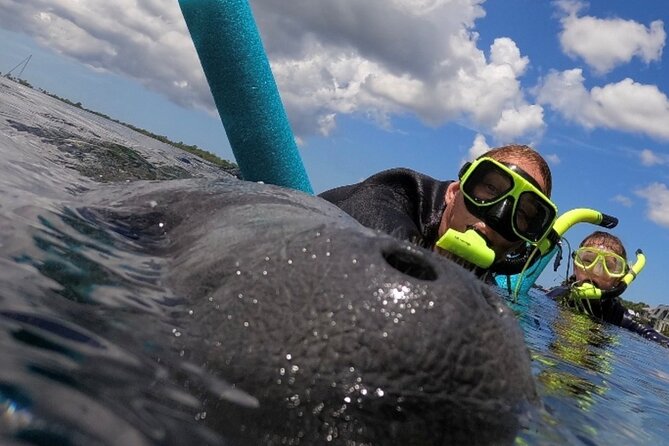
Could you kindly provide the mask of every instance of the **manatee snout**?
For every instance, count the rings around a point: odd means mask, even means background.
[[[219,193],[193,196],[168,203],[169,211],[187,215],[170,233],[174,243],[169,247],[171,288],[189,300],[189,315],[183,322],[185,335],[175,341],[175,348],[189,360],[258,401],[253,407],[243,407],[224,399],[206,399],[207,423],[239,444],[381,444],[487,444],[512,443],[518,428],[518,412],[535,397],[527,350],[515,317],[496,293],[464,269],[433,253],[367,229],[321,199],[266,186],[234,188],[234,184]]]

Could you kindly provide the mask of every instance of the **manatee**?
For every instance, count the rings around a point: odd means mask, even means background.
[[[128,128],[0,78],[0,436],[2,444],[133,445],[255,445],[302,444],[383,445],[512,444],[525,413],[537,401],[528,352],[516,318],[495,291],[458,266],[426,250],[369,230],[321,198],[282,188],[238,180],[203,161]]]
[[[527,349],[514,315],[494,291],[465,270],[431,252],[368,229],[323,199],[282,188],[230,179],[221,181],[183,180],[147,184],[128,193],[128,188],[105,190],[103,196],[95,194],[96,206],[90,208],[101,226],[131,236],[145,254],[164,259],[164,285],[185,301],[171,314],[179,336],[171,336],[171,351],[205,374],[226,383],[225,397],[201,396],[205,425],[236,444],[296,444],[419,445],[512,443],[519,426],[518,417],[526,404],[536,399]]]

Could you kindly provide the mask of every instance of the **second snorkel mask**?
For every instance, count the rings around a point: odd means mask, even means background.
[[[483,221],[490,227],[509,241],[523,240],[532,245],[536,245],[548,235],[557,216],[557,208],[540,190],[535,181],[521,169],[513,165],[505,165],[491,158],[484,157],[464,165],[459,174],[460,186],[468,211]],[[512,266],[506,264],[508,259],[495,259],[495,254],[480,234],[473,229],[469,229],[463,233],[450,228],[437,242],[436,245],[482,268],[488,269],[496,263],[495,272],[512,273],[520,266],[524,265],[528,259],[529,255],[520,256],[512,262]]]
[[[646,260],[645,256],[642,250],[638,249],[635,254],[637,258],[635,262],[623,276],[619,275],[616,277],[623,277],[617,286],[610,290],[601,290],[591,283],[585,283],[578,285],[572,286],[570,292],[570,298],[579,300],[584,299],[598,299],[610,297],[616,297],[622,294],[645,266]],[[595,259],[590,265],[594,265]]]

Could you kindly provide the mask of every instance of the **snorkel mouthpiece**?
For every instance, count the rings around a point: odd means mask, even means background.
[[[495,254],[493,250],[488,247],[484,238],[473,229],[469,229],[463,233],[453,229],[448,229],[442,237],[436,242],[436,246],[445,250],[481,268],[489,268],[493,263],[495,259]]]

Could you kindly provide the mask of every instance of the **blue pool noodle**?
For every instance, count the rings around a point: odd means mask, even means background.
[[[229,141],[243,178],[250,181],[261,181],[312,193],[312,188],[305,170],[284,108],[249,4],[247,0],[179,0],[179,4],[196,49]]]

